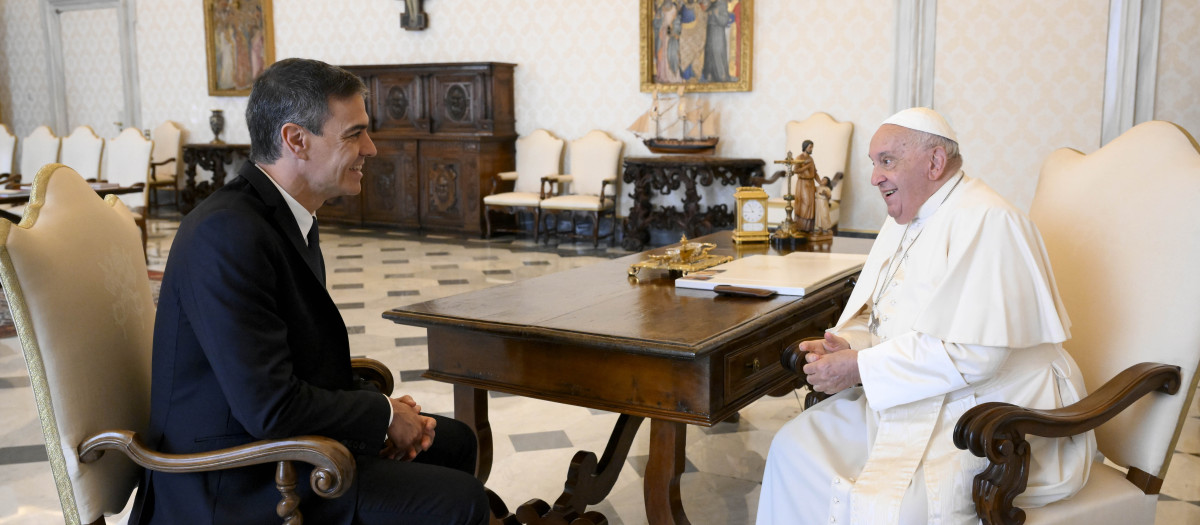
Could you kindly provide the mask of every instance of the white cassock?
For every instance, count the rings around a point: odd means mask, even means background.
[[[954,446],[951,433],[961,414],[978,403],[1001,401],[1034,408],[1055,408],[1075,402],[1086,392],[1076,364],[1059,344],[1069,337],[1069,323],[1057,291],[1041,237],[1028,217],[981,182],[958,172],[925,203],[908,226],[887,218],[872,248],[848,305],[832,332],[847,339],[857,354],[862,386],[843,391],[805,411],[781,428],[770,447],[758,509],[757,524],[851,523],[869,525],[904,523],[954,524],[979,522],[971,497],[972,478],[984,468],[986,461]],[[1014,504],[1033,508],[1074,495],[1085,483],[1096,448],[1093,433],[1069,438],[1028,438],[1033,451],[1028,488]],[[875,335],[868,327],[876,319]]]

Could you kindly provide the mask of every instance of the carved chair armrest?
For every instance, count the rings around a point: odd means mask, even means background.
[[[194,454],[168,454],[158,452],[147,447],[136,432],[125,430],[100,432],[82,442],[78,450],[81,462],[88,463],[98,460],[107,449],[119,451],[144,468],[160,472],[181,473],[211,471],[278,462],[276,482],[281,485],[291,485],[289,491],[294,491],[295,473],[291,461],[301,461],[315,466],[309,479],[313,491],[325,498],[341,497],[354,481],[356,470],[354,458],[345,446],[329,437],[306,436],[284,439],[259,441],[235,447]],[[283,505],[289,497],[285,492]]]
[[[507,172],[498,172],[493,176],[492,181],[491,195],[503,193],[500,187],[506,183],[514,183],[518,176],[518,172],[514,171],[509,171]],[[508,189],[504,191],[511,191],[512,184],[508,184]]]
[[[1128,368],[1075,404],[1051,410],[1034,410],[998,402],[983,403],[966,411],[956,425],[953,435],[955,445],[989,461],[990,465],[973,480],[973,498],[979,515],[985,524],[1024,523],[1025,513],[1012,505],[1014,499],[1026,489],[1031,451],[1025,438],[1026,434],[1048,437],[1064,437],[1080,434],[1096,428],[1148,393],[1156,391],[1170,395],[1177,393],[1182,381],[1180,367],[1156,363],[1141,363]],[[1129,480],[1140,476],[1130,469]]]
[[[540,199],[544,199],[553,196],[562,195],[564,190],[564,183],[573,181],[573,177],[561,174],[545,175],[541,179]]]
[[[807,381],[807,376],[803,370],[803,366],[806,362],[805,357],[808,352],[802,350],[800,344],[806,341],[823,339],[823,337],[809,337],[791,344],[782,351],[780,357],[783,368],[793,373],[799,377],[800,387],[808,387],[809,391],[805,396],[804,407],[806,409],[831,396],[830,394],[815,391]]]
[[[767,177],[761,176],[757,176],[751,177],[750,182],[753,186],[761,186],[772,183],[787,174],[785,170],[780,170]]]
[[[599,196],[599,204],[601,209],[604,209],[607,195],[607,188],[612,187],[615,194],[617,178],[608,178],[601,180],[602,183]],[[609,197],[615,202],[615,196]]]
[[[153,183],[158,182],[157,177],[157,167],[174,163],[176,162],[176,157],[172,157],[159,162],[152,162],[150,165],[150,181]]]
[[[360,378],[375,384],[380,392],[386,395],[390,396],[394,388],[394,378],[388,367],[379,361],[373,359],[362,357],[358,357],[351,360],[352,369]]]

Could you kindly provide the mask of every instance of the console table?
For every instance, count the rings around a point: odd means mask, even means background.
[[[249,158],[250,144],[207,143],[209,144],[183,144],[182,155],[185,166],[185,181],[180,198],[180,213],[187,214],[202,200],[224,185],[227,173],[225,165],[231,165],[231,171],[236,173],[236,169],[232,165],[237,157]],[[212,180],[196,183],[196,166],[212,172]]]
[[[764,162],[759,159],[726,158],[705,156],[666,156],[662,157],[629,157],[624,160],[623,182],[633,185],[633,205],[624,224],[623,248],[633,251],[644,249],[649,240],[649,228],[682,229],[690,239],[735,224],[733,203],[713,204],[701,211],[698,186],[711,186],[715,183],[727,186],[752,186],[752,178],[763,176]],[[682,211],[672,207],[654,207],[650,201],[654,191],[666,195],[683,186]]]

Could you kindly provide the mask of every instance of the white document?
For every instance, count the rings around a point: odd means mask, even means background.
[[[754,255],[738,259],[678,278],[675,282],[676,287],[710,290],[720,285],[725,285],[772,290],[782,295],[804,296],[807,291],[811,291],[861,270],[867,256],[863,254],[804,252],[795,252],[785,255]]]

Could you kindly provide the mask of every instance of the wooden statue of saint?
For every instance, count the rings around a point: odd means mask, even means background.
[[[807,161],[797,166],[795,170],[797,180],[794,192],[795,204],[794,218],[796,230],[806,232],[813,232],[816,213],[816,194],[818,181],[816,169],[811,156],[813,149],[813,143],[810,139],[802,142],[802,151],[795,160],[802,161]]]

